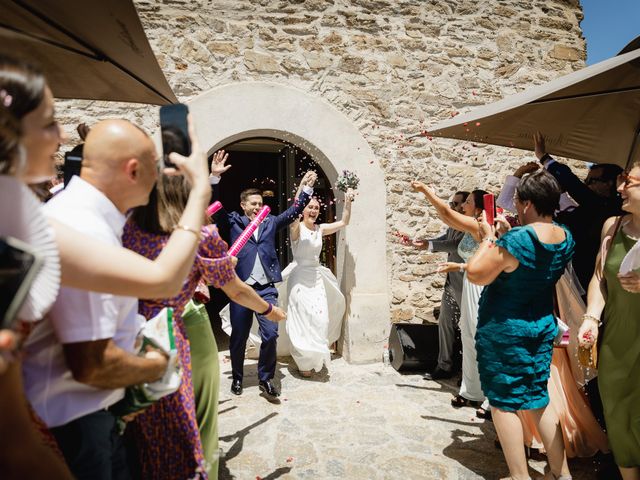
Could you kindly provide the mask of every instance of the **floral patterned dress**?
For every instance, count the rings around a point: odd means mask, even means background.
[[[193,296],[198,284],[201,280],[218,288],[235,278],[234,266],[227,254],[228,246],[220,237],[214,225],[202,227],[202,238],[192,269],[185,282],[179,295],[170,299],[140,300],[139,312],[149,320],[164,307],[173,307],[176,330],[176,345],[183,369],[182,383],[178,391],[160,400],[134,419],[128,426],[135,440],[140,462],[142,479],[207,479],[207,467],[203,453],[197,421],[192,379],[190,350],[182,315],[185,306]],[[130,220],[125,227],[123,235],[123,246],[151,259],[155,259],[167,243],[170,236],[153,234],[143,231]]]

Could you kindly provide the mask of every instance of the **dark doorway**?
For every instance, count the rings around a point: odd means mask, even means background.
[[[292,144],[277,139],[260,137],[241,140],[223,147],[229,154],[228,164],[233,166],[225,173],[221,182],[219,198],[227,211],[237,211],[241,213],[239,196],[241,191],[247,188],[257,188],[263,191],[263,202],[271,208],[272,214],[276,215],[283,211],[292,203],[296,190],[303,175],[309,170],[315,170],[318,174],[318,180],[314,188],[314,194],[321,203],[321,214],[317,222],[326,223],[335,221],[335,200],[332,187],[323,171],[307,152]],[[219,331],[220,320],[217,313],[229,300],[219,289],[211,289],[212,298],[207,307],[214,326],[214,331]],[[320,261],[335,273],[336,245],[336,234],[324,237]],[[284,269],[292,260],[288,229],[282,229],[279,234],[277,249],[281,267]],[[221,336],[216,335],[219,341]]]

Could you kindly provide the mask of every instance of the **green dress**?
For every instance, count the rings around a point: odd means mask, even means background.
[[[204,304],[191,300],[186,306],[182,317],[184,322],[190,344],[192,368],[192,378],[194,395],[196,406],[196,414],[204,456],[207,463],[210,467],[208,474],[209,480],[217,480],[219,463],[218,428],[218,405],[220,370],[217,346],[207,312]]]
[[[607,299],[604,314],[605,327],[599,354],[598,377],[599,390],[602,399],[609,442],[617,465],[624,467],[640,467],[640,294],[627,292],[621,286],[616,276],[623,258],[636,242],[620,230],[613,239],[605,264],[604,273],[607,286]]]

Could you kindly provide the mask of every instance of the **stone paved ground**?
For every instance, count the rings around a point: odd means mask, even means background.
[[[283,387],[280,404],[270,403],[258,393],[255,361],[246,361],[243,396],[237,397],[229,392],[231,371],[227,350],[220,356],[222,372],[219,427],[223,454],[220,471],[220,479],[369,479],[495,479],[508,473],[501,452],[494,447],[495,432],[492,424],[475,418],[473,408],[456,410],[450,407],[450,398],[456,389],[454,381],[441,384],[423,380],[419,374],[403,375],[381,364],[349,365],[340,357],[332,361],[330,374],[315,374],[312,379],[303,379],[286,359],[278,362],[276,380]],[[594,479],[591,460],[571,461],[573,479]],[[530,461],[532,477],[546,465],[542,456]]]

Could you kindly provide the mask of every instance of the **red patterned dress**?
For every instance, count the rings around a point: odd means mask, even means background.
[[[193,267],[179,295],[170,299],[140,300],[139,312],[149,320],[165,307],[173,307],[176,330],[175,340],[183,369],[182,383],[178,391],[160,400],[134,419],[127,427],[133,435],[137,447],[143,478],[152,480],[197,479],[207,479],[205,461],[196,416],[196,408],[192,380],[190,349],[182,316],[183,308],[193,296],[198,284],[201,280],[218,288],[233,280],[235,273],[231,258],[227,256],[228,246],[220,237],[214,225],[202,227],[202,239],[198,249]],[[143,231],[130,220],[125,227],[123,235],[123,246],[151,259],[155,259],[167,243],[169,236],[153,234]]]

